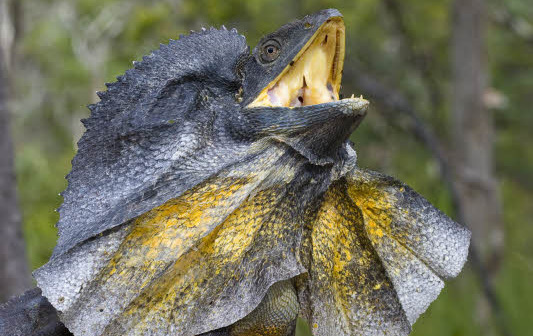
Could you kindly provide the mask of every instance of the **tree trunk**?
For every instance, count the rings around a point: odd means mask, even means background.
[[[453,146],[455,177],[465,223],[472,231],[473,235],[472,239],[473,247],[478,252],[482,263],[488,266],[490,279],[497,270],[503,247],[503,229],[501,225],[501,211],[498,187],[493,168],[493,122],[491,113],[484,105],[483,97],[487,86],[487,52],[485,43],[486,23],[486,5],[484,0],[455,0],[452,9],[452,57],[453,79],[452,116]],[[480,316],[482,324],[488,329],[488,308],[486,304],[480,303]]]
[[[486,47],[485,43],[486,17],[484,0],[456,0],[453,9],[452,63],[453,67],[453,119],[454,161],[457,182],[464,207],[466,224],[472,229],[475,244],[485,262],[494,261],[494,257],[501,254],[503,246],[503,233],[501,225],[501,210],[498,187],[493,168],[493,120],[491,112],[485,108],[483,98],[487,85]]]
[[[20,294],[30,287],[31,279],[28,268],[21,226],[21,219],[17,204],[16,183],[14,169],[13,146],[10,129],[10,117],[8,109],[9,85],[9,64],[15,33],[13,22],[10,18],[8,9],[10,4],[8,0],[0,0],[0,240],[0,303],[16,294]]]

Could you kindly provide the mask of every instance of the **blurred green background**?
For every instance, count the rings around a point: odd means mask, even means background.
[[[375,100],[355,78],[363,72],[400,94],[446,148],[451,148],[454,140],[451,109],[453,100],[451,52],[452,30],[452,1],[405,0],[309,1],[251,0],[247,1],[179,0],[146,1],[106,0],[22,0],[19,12],[19,27],[12,66],[12,94],[10,105],[15,143],[16,174],[29,264],[35,269],[47,261],[55,244],[58,215],[54,210],[61,204],[60,192],[66,188],[65,175],[69,172],[77,141],[84,131],[79,119],[88,116],[87,104],[96,101],[96,91],[105,89],[104,82],[111,82],[145,54],[178,35],[206,25],[236,27],[253,47],[262,35],[276,29],[282,24],[320,9],[332,7],[339,9],[345,17],[347,53],[343,83],[346,96],[352,93],[369,95],[373,106],[367,118],[352,137],[358,152],[359,165],[387,173],[407,183],[452,217],[457,215],[440,167],[426,144],[418,138],[408,114],[394,111],[394,107]],[[533,21],[533,7],[528,0],[486,1],[486,23],[487,88],[484,102],[493,119],[494,149],[493,163],[504,235],[494,263],[488,258],[490,278],[485,280],[492,286],[501,305],[501,316],[497,317],[485,301],[479,276],[469,263],[459,277],[448,282],[441,295],[415,325],[413,335],[498,335],[502,326],[512,335],[531,335],[531,317],[533,313],[533,184]],[[299,325],[299,335],[306,335],[305,326]]]

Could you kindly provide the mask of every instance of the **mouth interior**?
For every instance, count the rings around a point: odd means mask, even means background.
[[[304,106],[324,103],[339,100],[339,96],[344,58],[345,46],[345,31],[344,24],[341,18],[332,18],[323,24],[302,50],[274,81],[267,86],[249,106],[276,106],[291,107]]]

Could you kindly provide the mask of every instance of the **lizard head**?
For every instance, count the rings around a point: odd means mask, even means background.
[[[243,105],[248,108],[260,107],[264,108],[273,107],[285,107],[290,108],[323,104],[329,108],[336,108],[349,102],[358,113],[364,116],[368,103],[365,99],[353,97],[341,100],[339,98],[345,51],[345,29],[342,16],[336,9],[326,9],[318,12],[283,26],[276,31],[263,37],[253,51],[251,56],[244,66],[243,93]]]

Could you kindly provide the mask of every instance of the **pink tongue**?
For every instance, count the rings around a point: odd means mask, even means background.
[[[276,86],[274,86],[274,87],[268,90],[268,96],[270,101],[273,106],[280,106],[282,105],[280,100],[276,94],[275,90]]]

